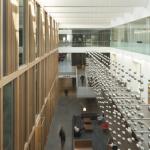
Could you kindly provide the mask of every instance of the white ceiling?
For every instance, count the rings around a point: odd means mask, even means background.
[[[136,12],[140,14],[143,12],[146,12],[142,10],[147,10],[147,5],[148,7],[149,0],[38,0],[45,8],[50,14],[53,18],[54,17],[57,22],[60,23],[60,27],[66,27],[70,28],[75,27],[79,28],[82,27],[88,27],[86,28],[93,27],[109,27],[115,25],[115,23],[121,20],[122,20],[123,17],[125,21],[126,22],[134,19],[130,16]],[[130,19],[128,21],[127,17],[128,18]],[[138,12],[141,11],[143,11],[142,12]]]

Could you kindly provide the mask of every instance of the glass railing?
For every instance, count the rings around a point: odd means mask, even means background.
[[[98,41],[84,42],[69,42],[65,41],[67,42],[61,42],[60,40],[59,45],[59,47],[109,47],[110,46],[110,42],[108,41]]]
[[[130,51],[131,52],[135,52],[143,54],[150,55],[150,44],[140,43],[135,43],[121,42],[111,42],[110,45],[111,47],[118,48],[124,50]]]
[[[67,42],[59,42],[59,47],[112,47],[120,49],[125,50],[132,52],[141,53],[141,54],[150,55],[150,44],[142,43],[139,42],[139,43],[122,42],[116,42],[100,41],[84,42],[69,42],[65,41]]]

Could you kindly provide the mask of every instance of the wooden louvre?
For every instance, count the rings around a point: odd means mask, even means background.
[[[56,24],[52,18],[48,14],[40,5],[36,0],[24,0],[24,43],[25,63],[21,66],[19,66],[19,0],[13,0],[13,2],[10,0],[1,0],[0,3],[0,123],[0,149],[3,150],[3,107],[3,87],[7,85],[8,83],[13,82],[14,92],[14,132],[14,138],[13,142],[15,150],[43,150],[50,124],[52,120],[55,108],[57,101],[57,89],[58,63],[58,55],[57,44],[56,40],[58,35],[58,28]],[[3,21],[6,25],[5,28],[6,32],[3,32]],[[4,10],[6,12],[4,20],[3,14]],[[5,2],[5,8],[3,8],[3,2]]]

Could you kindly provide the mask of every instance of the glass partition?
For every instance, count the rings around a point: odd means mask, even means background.
[[[146,17],[148,18],[141,19],[133,22],[131,22],[127,24],[118,26],[114,28],[112,28],[111,33],[111,47],[114,47],[127,50],[130,51],[136,52],[144,54],[146,54],[150,55],[150,17]]]
[[[13,150],[14,144],[14,136],[13,138],[14,132],[14,86],[12,81],[11,83],[7,84],[3,89],[3,128],[4,126],[3,131],[3,149],[6,150]]]
[[[66,30],[66,33],[61,30],[61,34],[59,34],[59,46],[62,47],[70,46],[71,47],[109,47],[110,45],[110,30],[78,30],[72,29],[74,30],[70,30],[67,32]]]

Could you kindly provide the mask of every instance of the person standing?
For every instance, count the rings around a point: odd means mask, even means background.
[[[65,140],[66,138],[65,133],[62,127],[61,128],[59,132],[59,136],[61,141],[61,150],[64,150]]]

